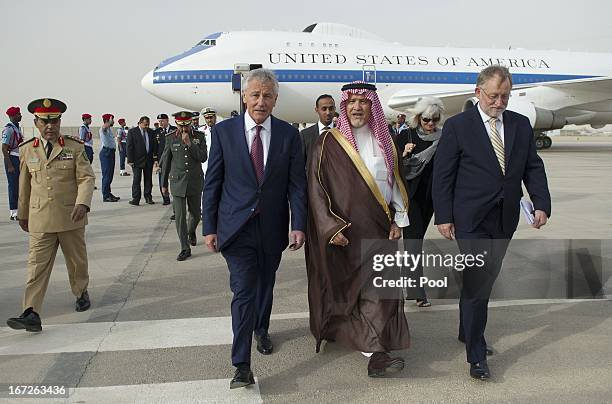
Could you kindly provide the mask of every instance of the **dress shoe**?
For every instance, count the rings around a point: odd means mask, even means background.
[[[151,199],[148,199],[147,198],[146,203],[151,205],[156,203]]]
[[[253,374],[251,370],[249,365],[239,365],[236,370],[234,376],[230,382],[230,389],[241,388],[255,383]]]
[[[170,205],[170,199],[168,198],[164,198],[163,201],[162,205],[164,206],[169,205]]]
[[[376,352],[372,354],[368,363],[368,377],[384,377],[386,374],[399,371],[404,368],[404,360],[399,357],[393,358],[389,356],[386,352]]]
[[[487,345],[486,348],[485,353],[486,351],[486,356],[492,356],[494,353],[493,348]],[[459,335],[458,340],[464,344],[465,344],[465,339]]]
[[[128,202],[128,203],[135,206],[139,206],[139,200],[137,200],[133,199]]]
[[[273,345],[269,335],[267,332],[260,336],[256,335],[255,334],[255,338],[257,342],[257,349],[260,353],[264,355],[268,355],[272,353],[273,349]]]
[[[487,362],[486,360],[479,362],[470,364],[470,377],[481,380],[486,380],[490,378],[490,373]]]
[[[117,202],[118,200],[113,198],[109,196],[110,197],[107,197],[103,198],[103,202]]]
[[[191,250],[189,249],[187,250],[182,250],[177,257],[177,261],[183,261],[190,257],[191,255]]]
[[[75,309],[77,312],[81,312],[85,311],[89,309],[91,305],[89,296],[87,291],[84,291],[81,296],[77,299],[75,305]]]
[[[38,332],[42,331],[41,321],[39,316],[32,308],[28,308],[18,317],[7,319],[7,325],[11,328],[17,330],[25,329],[26,331],[33,332]]]
[[[172,214],[170,218],[171,221],[175,220],[175,214]]]
[[[192,247],[197,245],[197,239],[195,233],[190,233],[188,236],[189,241]]]
[[[110,196],[111,198],[116,200],[117,201],[118,201],[122,198],[115,196],[111,193]]]

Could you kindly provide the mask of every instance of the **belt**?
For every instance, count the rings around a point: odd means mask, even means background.
[[[113,148],[112,148],[104,146],[103,147],[102,149],[111,150],[115,151],[117,149]]]

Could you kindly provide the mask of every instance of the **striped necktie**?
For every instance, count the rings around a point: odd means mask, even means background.
[[[503,174],[505,175],[505,157],[504,146],[497,128],[496,121],[497,123],[497,118],[491,118],[488,120],[490,127],[490,139],[495,153],[499,164]]]
[[[253,139],[250,152],[250,156],[255,170],[256,175],[259,185],[261,185],[263,180],[264,173],[263,150],[263,144],[261,138],[261,129],[264,128],[260,125],[256,125],[256,133]]]

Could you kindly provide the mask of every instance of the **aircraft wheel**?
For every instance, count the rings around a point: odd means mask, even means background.
[[[544,141],[543,137],[536,137],[535,141],[535,145],[537,150],[540,150],[544,148]]]
[[[541,139],[543,139],[543,148],[545,149],[549,149],[552,145],[552,140],[550,137],[546,136],[545,136]]]

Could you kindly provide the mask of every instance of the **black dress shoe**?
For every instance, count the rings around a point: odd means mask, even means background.
[[[269,335],[267,332],[260,336],[256,335],[255,334],[255,338],[257,342],[257,349],[260,353],[264,355],[268,355],[272,353],[273,351],[273,345]]]
[[[491,356],[495,353],[494,352],[493,348],[487,345],[486,348],[485,353],[486,351],[486,356]],[[459,335],[458,340],[464,344],[465,344],[465,339]]]
[[[399,357],[393,358],[389,356],[386,352],[376,352],[372,354],[368,363],[368,377],[383,377],[389,373],[400,371],[404,368],[404,360]]]
[[[168,199],[166,199],[164,198],[162,205],[165,206],[170,204],[170,200]]]
[[[139,206],[139,200],[137,200],[133,199],[128,202],[128,203],[135,206]]]
[[[486,380],[490,378],[490,373],[487,362],[486,360],[479,362],[470,364],[470,377],[481,380]]]
[[[107,197],[103,199],[103,202],[117,202],[118,200],[111,197]]]
[[[26,331],[33,332],[38,332],[42,331],[41,321],[39,316],[32,308],[28,308],[18,317],[7,319],[7,325],[11,328],[17,330],[25,329]]]
[[[81,312],[85,311],[89,309],[91,305],[88,293],[87,291],[84,291],[81,296],[77,299],[75,305],[75,309],[77,312]]]
[[[177,257],[177,261],[183,261],[190,257],[191,255],[191,250],[182,250]]]
[[[191,246],[196,246],[197,244],[197,239],[195,233],[192,233],[188,235],[189,243],[190,241]]]
[[[171,221],[175,220],[175,214],[172,214],[170,218]]]
[[[117,201],[118,201],[122,198],[115,196],[111,193],[110,196],[110,198],[115,199]]]
[[[248,365],[240,365],[236,370],[234,376],[230,382],[230,389],[241,388],[255,383],[253,373]]]

